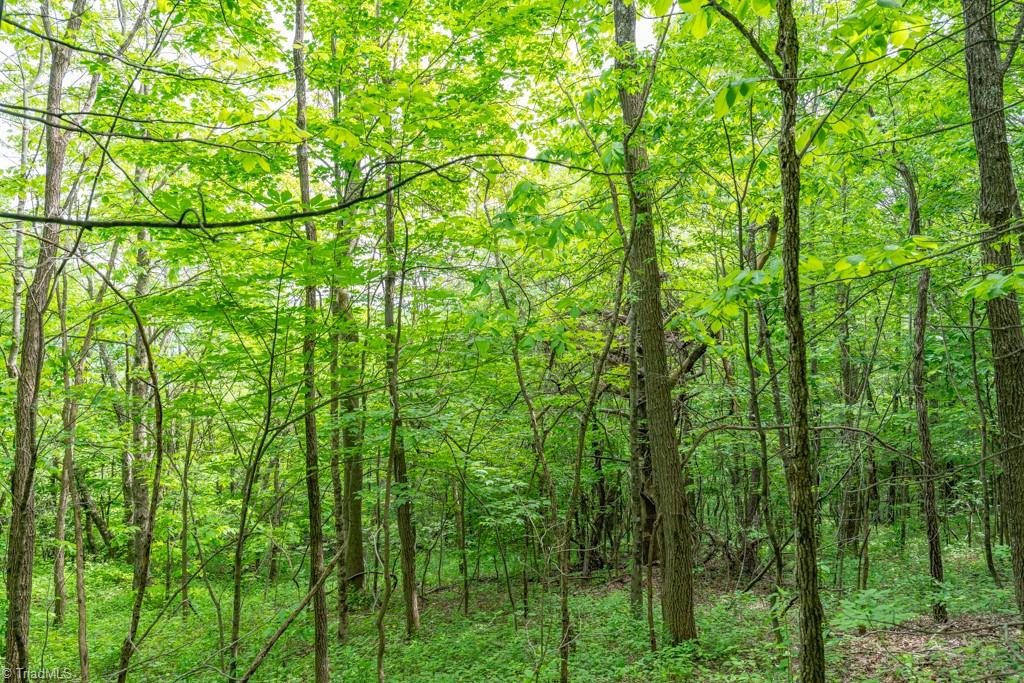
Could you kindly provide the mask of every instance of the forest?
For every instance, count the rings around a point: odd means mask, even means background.
[[[1024,1],[990,0],[8,0],[0,3],[0,536],[3,679],[138,682],[829,682],[1024,681],[1024,219],[1015,179],[1024,162]]]

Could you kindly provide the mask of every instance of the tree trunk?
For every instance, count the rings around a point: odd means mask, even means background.
[[[64,439],[64,451],[61,469],[61,485],[55,523],[55,533],[56,549],[54,561],[54,625],[58,627],[62,623],[66,606],[65,583],[65,550],[66,514],[69,500],[78,494],[73,492],[76,487],[76,473],[74,463],[74,451],[79,407],[77,400],[77,392],[84,380],[84,367],[92,345],[99,308],[103,301],[108,281],[117,260],[120,240],[115,240],[107,265],[103,284],[93,300],[96,307],[89,317],[79,352],[73,358],[69,341],[67,321],[67,277],[65,273],[58,303],[61,349],[64,357],[63,374],[64,401],[61,414]],[[101,518],[97,524],[110,552],[109,532]]]
[[[463,615],[468,617],[470,594],[468,568],[468,560],[466,548],[466,519],[465,515],[466,491],[464,474],[460,472],[459,480],[456,486],[456,512],[457,540],[459,551],[459,568],[462,581],[461,602]]]
[[[363,547],[362,500],[363,476],[362,454],[360,450],[360,430],[353,424],[343,429],[344,446],[346,453],[344,469],[344,498],[346,510],[346,531],[345,548],[346,552],[344,561],[345,573],[350,586],[358,590],[363,590],[365,575],[365,565]],[[356,409],[356,402],[353,398],[345,410],[354,413]]]
[[[126,525],[132,525],[133,509],[131,502],[133,497],[132,476],[132,455],[129,440],[125,440],[121,447],[120,472],[122,497],[124,501],[123,512],[123,518]],[[98,349],[104,379],[109,386],[116,391],[120,390],[121,384],[118,378],[118,370],[107,344],[99,344]],[[130,430],[129,424],[130,414],[127,401],[123,402],[115,397],[112,401],[112,406],[116,419],[119,432]]]
[[[73,481],[75,432],[78,408],[73,392],[72,374],[67,325],[67,278],[64,277],[58,300],[60,327],[61,350],[64,357],[62,376],[64,395],[64,401],[61,414],[64,440],[63,457],[61,466],[60,487],[55,522],[55,551],[53,571],[54,587],[53,623],[56,628],[63,624],[66,602],[65,579],[65,549],[66,515]]]
[[[88,492],[84,485],[83,475],[76,469],[74,473],[75,481],[75,485],[78,491],[78,495],[86,515],[86,521],[96,526],[107,550],[108,556],[113,557],[115,553],[113,542],[113,537],[99,508]]]
[[[392,189],[393,179],[389,170],[386,175],[387,190],[385,206],[385,250],[386,268],[384,280],[384,316],[388,339],[387,376],[388,392],[392,410],[389,451],[394,470],[394,481],[398,488],[397,522],[399,535],[403,598],[405,603],[406,631],[408,637],[412,637],[419,627],[419,609],[416,585],[415,558],[415,530],[413,524],[411,494],[409,485],[401,415],[398,377],[401,340],[401,319],[400,312],[404,279],[404,257],[402,265],[402,282],[396,297],[396,264],[399,259],[395,242],[395,195]]]
[[[341,348],[342,342],[357,342],[358,338],[351,312],[351,302],[347,291],[333,283],[330,290],[331,312],[330,362],[331,394],[330,408],[331,422],[331,470],[333,514],[336,546],[343,552],[343,560],[347,556],[348,526],[356,520],[349,519],[351,490],[351,484],[348,480],[349,458],[358,457],[356,438],[357,432],[352,421],[357,401],[354,397],[339,398],[341,383],[339,375],[342,369],[350,369],[343,359],[349,357],[351,351]],[[345,560],[336,564],[337,578],[337,608],[338,614],[337,636],[340,642],[346,638],[348,627],[348,598],[349,578]],[[340,159],[335,155],[333,166],[335,196],[338,201],[343,201],[345,196]],[[335,119],[340,118],[341,96],[340,85],[332,89],[332,112]],[[344,222],[339,219],[337,226],[340,240]],[[332,55],[336,57],[336,41],[332,38]],[[358,521],[357,537],[361,540],[361,520]],[[336,255],[336,265],[340,268],[340,256]],[[344,419],[340,413],[344,404]],[[349,247],[354,246],[354,238]]]
[[[154,355],[143,321],[133,303],[115,290],[115,292],[129,310],[134,320],[146,361],[148,383],[152,389],[153,407],[154,463],[152,485],[148,511],[142,526],[144,532],[137,559],[137,576],[144,578],[137,585],[129,624],[128,633],[122,645],[117,672],[117,683],[126,683],[129,663],[137,647],[136,638],[147,586],[146,578],[149,574],[153,534],[158,508],[164,449],[163,408],[159,377],[157,373]]]
[[[12,228],[15,235],[15,239],[12,278],[11,342],[6,359],[6,365],[8,376],[15,379],[18,377],[18,358],[21,330],[21,320],[22,316],[21,305],[23,293],[24,267],[24,235],[20,224],[16,223]],[[26,122],[23,121],[22,146],[22,165],[23,173],[26,162],[27,129]],[[21,214],[25,208],[25,199],[24,194],[19,192],[17,211]]]
[[[346,578],[347,585],[359,590],[363,588],[365,570],[363,550],[362,499],[363,468],[361,448],[362,434],[355,418],[358,408],[358,399],[353,395],[340,400],[342,412],[341,443],[343,458],[343,469],[342,512],[345,536],[343,540],[345,554],[343,562],[339,563],[339,575]],[[335,324],[339,325],[339,341],[346,342],[353,350],[359,339],[358,329],[353,315],[351,298],[348,292],[339,288],[335,300],[337,307]],[[335,157],[333,170],[336,198],[340,201],[344,200],[349,188],[343,183],[341,161]],[[350,352],[338,357],[339,369],[343,369],[356,376],[358,368],[351,360]],[[341,88],[336,86],[332,93],[333,114],[337,120],[341,114]],[[357,238],[353,236],[349,244],[349,253],[354,249]],[[332,54],[336,54],[336,46],[332,41]]]
[[[976,338],[975,303],[971,301],[968,320],[971,357],[972,383],[979,420],[979,437],[980,445],[979,476],[983,503],[982,512],[983,539],[986,562],[989,573],[997,587],[1002,588],[1002,580],[995,565],[992,546],[990,491],[987,469],[989,439],[988,414],[981,392],[981,385],[978,369],[978,358]]]
[[[275,531],[282,525],[283,511],[283,497],[284,491],[281,483],[280,472],[280,458],[274,457],[271,464],[272,474],[273,503],[270,518],[271,531],[267,551],[268,579],[272,585],[279,579],[279,551]]]
[[[844,559],[848,549],[856,555],[861,526],[861,517],[864,513],[863,498],[863,484],[859,466],[851,469],[842,487],[837,539],[837,565],[836,580],[842,588]],[[850,348],[850,335],[848,315],[841,315],[837,324],[841,382],[843,401],[843,424],[850,427],[856,426],[856,407],[860,398],[860,384],[857,366],[851,357]],[[842,430],[839,435],[839,440],[852,463],[858,456],[859,434],[849,430]],[[840,281],[837,286],[838,299],[837,304],[839,310],[846,311],[850,309],[850,284]]]
[[[310,569],[309,584],[312,595],[314,627],[314,680],[318,683],[329,683],[328,646],[328,620],[325,591],[320,577],[324,570],[323,538],[319,473],[319,450],[316,413],[317,396],[315,372],[317,287],[308,282],[304,287],[305,323],[303,342],[305,477],[308,504]],[[293,61],[296,97],[296,127],[303,133],[306,129],[305,20],[305,0],[295,0],[295,30],[293,44]],[[311,199],[308,146],[304,137],[297,147],[296,155],[302,206],[308,207]],[[312,261],[311,249],[317,238],[316,229],[311,220],[304,223],[307,243],[307,262]]]
[[[15,400],[15,452],[11,477],[12,511],[7,544],[6,589],[8,608],[6,623],[5,665],[8,672],[20,679],[27,676],[29,663],[29,626],[35,541],[35,515],[34,480],[38,454],[36,438],[37,405],[41,371],[45,351],[44,322],[49,304],[52,284],[57,265],[56,253],[60,236],[60,225],[46,222],[43,227],[34,276],[27,289],[27,294]],[[61,189],[67,141],[62,130],[48,125],[45,132],[46,152],[44,212],[47,217],[57,217],[61,212]],[[71,49],[65,45],[56,43],[52,46],[45,120],[54,124],[60,111],[64,92],[63,81],[70,65]],[[74,0],[66,26],[67,34],[73,34],[81,26],[86,0]]]
[[[135,588],[148,580],[148,576],[141,576],[141,551],[146,533],[145,525],[150,494],[146,480],[146,470],[150,461],[146,444],[146,430],[145,417],[148,400],[145,371],[145,354],[140,333],[136,331],[134,340],[129,381],[131,432],[130,460],[131,480],[131,525],[136,527],[132,549],[133,567],[133,584]],[[143,298],[149,289],[150,271],[150,261],[147,243],[149,239],[148,230],[139,230],[136,254],[136,273],[135,297]]]
[[[629,394],[630,408],[629,423],[630,445],[630,472],[632,555],[630,582],[630,598],[631,612],[637,620],[643,615],[643,573],[648,542],[644,518],[646,507],[643,493],[644,483],[644,464],[647,452],[646,431],[646,417],[642,412],[644,405],[642,394],[642,377],[639,365],[641,351],[637,339],[636,313],[635,308],[629,312]]]
[[[331,427],[330,431],[331,459],[330,465],[335,543],[339,552],[343,553],[346,536],[345,527],[346,512],[341,462],[344,457],[340,420],[339,377],[340,333],[337,328],[344,322],[342,311],[347,299],[341,289],[332,284],[331,295],[332,330],[330,340],[330,377],[331,397],[329,409]],[[336,634],[339,641],[343,641],[347,634],[347,593],[348,583],[343,562],[337,563],[337,607],[338,617]]]
[[[22,300],[24,292],[24,236],[22,223],[16,221],[10,228],[15,240],[13,257],[11,306],[11,343],[6,358],[6,367],[9,378],[16,379],[18,375],[18,357],[22,331]],[[29,160],[29,147],[30,137],[29,120],[23,117],[20,127],[19,158],[18,172],[23,181],[27,181],[30,173]],[[21,97],[21,106],[27,110],[31,95],[40,77],[46,48],[40,45],[39,56],[39,68],[29,82],[23,82]],[[26,187],[21,187],[17,194],[17,213],[24,213],[29,197]]]
[[[1005,69],[1000,56],[998,39],[991,0],[962,0],[968,90],[980,180],[979,217],[986,227],[982,235],[981,253],[984,266],[995,272],[1009,272],[1014,264],[1010,242],[1000,238],[1019,234],[1021,210],[1008,147],[1003,82]],[[1012,293],[987,300],[986,305],[991,335],[997,412],[1005,487],[1004,499],[1013,570],[1014,588],[1018,611],[1024,615],[1024,339],[1017,296]]]
[[[823,612],[819,591],[817,570],[815,468],[812,459],[808,407],[808,387],[806,345],[800,291],[800,207],[801,161],[796,138],[799,73],[799,52],[797,27],[791,0],[778,0],[776,7],[779,27],[776,52],[781,61],[781,72],[776,81],[782,99],[782,114],[778,141],[782,200],[784,312],[789,350],[789,370],[791,451],[785,464],[795,527],[796,559],[796,584],[800,605],[801,683],[825,683],[824,645],[822,632]]]
[[[81,683],[88,683],[89,677],[87,627],[87,608],[85,587],[84,566],[85,549],[83,544],[82,521],[82,507],[76,480],[73,476],[70,484],[74,517],[75,561],[77,622],[77,632],[79,663],[79,675]]]
[[[644,351],[644,370],[648,417],[648,428],[656,496],[662,532],[662,602],[663,619],[672,644],[697,637],[693,611],[692,548],[689,504],[677,446],[665,344],[665,336],[653,211],[653,195],[645,174],[649,165],[645,146],[631,140],[640,123],[643,111],[642,94],[624,85],[618,88],[623,121],[628,131],[624,142],[626,178],[629,190],[633,229],[631,238],[630,269],[635,283],[638,336]],[[616,68],[625,74],[636,71],[636,7],[621,0],[614,0],[615,39],[622,53],[616,60]]]
[[[190,580],[189,573],[189,533],[190,507],[191,503],[189,481],[190,469],[195,446],[195,433],[196,425],[194,415],[189,420],[189,429],[181,474],[181,518],[180,541],[181,550],[180,559],[180,575],[181,587],[180,591],[181,607],[181,612],[183,619],[187,617],[192,608],[189,597],[188,589]]]
[[[925,356],[930,268],[923,268],[918,278],[916,307],[913,317],[913,354],[911,372],[911,387],[914,399],[922,466],[922,482],[923,504],[929,553],[929,570],[933,581],[940,585],[944,582],[944,573],[935,486],[938,476],[930,430],[929,414],[926,393],[926,369]],[[920,214],[914,177],[911,170],[901,161],[896,167],[906,187],[911,237],[920,234]],[[943,623],[949,619],[945,604],[940,600],[933,604],[933,616],[936,622]]]
[[[749,480],[749,491],[744,512],[744,541],[741,551],[741,573],[751,578],[756,570],[758,541],[749,539],[749,531],[755,527],[759,513],[763,520],[765,531],[774,549],[778,544],[770,507],[770,479],[767,434],[761,417],[759,379],[760,373],[755,365],[751,341],[750,315],[744,310],[742,321],[742,341],[743,355],[748,377],[748,409],[750,424],[755,429],[758,441],[759,459],[750,469]],[[760,269],[774,245],[778,229],[777,215],[772,214],[765,226],[769,231],[768,242],[763,256],[757,256],[754,232],[751,228],[750,245],[745,247],[743,241],[743,219],[742,204],[738,202],[738,215],[737,236],[740,263],[745,267]]]

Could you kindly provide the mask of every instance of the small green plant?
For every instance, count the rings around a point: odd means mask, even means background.
[[[901,623],[917,616],[918,611],[905,603],[889,591],[882,589],[866,589],[855,593],[841,602],[832,622],[833,627],[838,630],[856,630],[862,633],[870,627],[887,627]]]

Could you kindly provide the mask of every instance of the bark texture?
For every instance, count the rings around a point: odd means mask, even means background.
[[[633,140],[643,113],[643,92],[626,84],[636,76],[636,7],[621,0],[614,0],[615,40],[623,54],[615,62],[620,75],[619,95],[623,121],[627,130],[625,145],[625,171],[629,190],[632,225],[630,269],[634,281],[638,339],[644,353],[644,375],[648,433],[656,498],[662,533],[662,567],[663,575],[661,600],[664,622],[672,644],[697,637],[693,610],[692,545],[690,511],[676,439],[661,297],[661,275],[658,262],[653,211],[653,196],[644,174],[648,167],[646,147]]]
[[[911,370],[911,380],[918,431],[918,439],[922,465],[922,495],[929,555],[929,571],[932,578],[938,585],[943,583],[944,575],[940,531],[935,488],[938,475],[931,436],[929,414],[926,392],[926,364],[925,357],[930,277],[930,268],[924,268],[919,275],[916,292],[916,304],[913,316],[913,354]],[[920,213],[916,186],[913,174],[905,164],[901,163],[897,167],[906,188],[911,236],[920,235]],[[934,620],[943,624],[949,619],[945,603],[938,601],[932,605]]]
[[[389,172],[386,180],[388,187],[385,205],[385,256],[387,263],[384,279],[384,320],[388,338],[387,377],[388,391],[392,412],[389,447],[395,483],[397,488],[397,518],[400,546],[400,558],[402,587],[405,610],[407,636],[412,637],[419,628],[419,610],[416,583],[416,537],[412,513],[412,505],[404,443],[398,379],[401,338],[401,318],[396,309],[400,310],[402,296],[401,291],[396,293],[397,265],[399,258],[395,241],[395,192],[391,189],[393,182]]]
[[[788,345],[791,437],[791,451],[785,464],[791,504],[795,525],[796,565],[796,584],[800,605],[799,625],[801,649],[800,677],[801,683],[825,683],[824,643],[822,634],[823,612],[819,591],[817,565],[815,476],[811,445],[808,404],[809,399],[805,334],[800,291],[800,222],[801,162],[796,135],[798,103],[798,83],[799,51],[797,27],[791,0],[778,0],[776,7],[779,29],[775,51],[782,65],[776,81],[782,101],[782,115],[778,142],[782,199],[784,313]]]
[[[1012,242],[1000,238],[1020,234],[1021,210],[1008,146],[1004,94],[1004,65],[1001,58],[991,0],[962,0],[968,92],[979,168],[980,190],[978,213],[984,227],[981,248],[983,267],[994,272],[1007,272],[1013,268]],[[1011,550],[1014,589],[1018,610],[1024,616],[1024,344],[1018,299],[1013,293],[989,299],[986,303],[992,346],[999,448],[1004,477],[1004,494],[1007,534]]]
[[[310,570],[309,583],[312,598],[314,629],[314,680],[318,683],[329,683],[328,646],[328,617],[325,592],[321,576],[324,572],[323,536],[319,474],[319,449],[316,413],[317,397],[315,374],[317,287],[308,282],[304,287],[305,325],[303,340],[304,426],[305,476],[308,509]],[[293,63],[296,98],[296,126],[301,132],[306,130],[305,18],[305,0],[295,0],[295,26],[293,46]],[[296,154],[302,204],[307,207],[311,199],[308,146],[304,138],[298,145]],[[317,239],[316,228],[310,220],[305,225],[305,235],[309,248]]]
[[[36,534],[34,484],[38,453],[36,443],[37,400],[44,354],[44,322],[51,297],[51,289],[58,263],[57,252],[60,235],[60,225],[46,222],[42,229],[34,276],[27,288],[15,402],[15,449],[11,480],[12,508],[7,547],[6,588],[8,602],[5,648],[5,667],[18,679],[27,676],[29,663],[29,630],[35,538]],[[45,134],[46,148],[44,210],[46,217],[58,217],[61,212],[61,190],[67,146],[66,133],[53,126],[47,126]],[[56,43],[52,46],[45,119],[55,123],[61,110],[64,91],[63,82],[70,66],[71,48]],[[74,34],[81,26],[86,0],[75,0],[66,24],[67,34]]]

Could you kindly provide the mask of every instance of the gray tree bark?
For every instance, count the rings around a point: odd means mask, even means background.
[[[15,400],[15,452],[11,478],[12,510],[7,549],[6,585],[8,604],[5,647],[5,666],[18,680],[27,677],[29,662],[29,629],[35,537],[34,479],[38,455],[36,443],[37,404],[41,370],[45,351],[44,323],[51,296],[51,288],[58,263],[57,252],[60,235],[60,225],[46,222],[43,227],[33,280],[28,285]],[[46,146],[44,212],[47,217],[58,217],[61,211],[61,190],[67,143],[63,130],[48,125],[45,132]],[[55,42],[52,47],[45,117],[47,122],[55,123],[60,112],[64,93],[63,82],[70,66],[71,49]],[[66,23],[67,34],[72,34],[80,28],[86,0],[75,0]]]
[[[315,378],[317,288],[313,283],[304,286],[305,322],[303,349],[305,471],[309,524],[310,570],[309,583],[312,596],[314,626],[314,678],[317,683],[329,683],[328,648],[328,621],[325,590],[320,579],[324,571],[323,537],[319,475],[319,447],[316,414],[317,394]],[[295,0],[295,28],[293,46],[293,62],[296,97],[296,127],[303,133],[306,129],[305,21],[305,0]],[[303,137],[296,152],[302,206],[308,206],[311,198],[309,172],[309,159],[308,144]],[[311,220],[305,223],[305,235],[309,248],[317,241],[316,229]]]
[[[643,94],[625,84],[636,69],[636,7],[621,0],[613,0],[616,43],[623,52],[616,60],[616,66],[624,80],[618,88],[623,121],[627,130],[625,142],[625,170],[630,200],[632,224],[630,268],[636,290],[635,303],[638,336],[644,355],[644,375],[648,433],[657,503],[662,532],[662,566],[663,578],[661,596],[663,619],[672,644],[697,637],[693,609],[692,540],[689,504],[676,439],[671,392],[671,381],[668,370],[656,240],[654,226],[652,193],[644,176],[649,164],[644,145],[633,140],[643,113]]]
[[[968,92],[980,179],[979,217],[984,225],[981,248],[983,266],[994,272],[1010,272],[1014,261],[1010,241],[1001,238],[1020,234],[1021,211],[1009,150],[1006,127],[1004,89],[1005,66],[1001,58],[991,0],[962,0]],[[1024,344],[1018,298],[1011,293],[985,301],[991,333],[1000,459],[1003,467],[1006,528],[1011,550],[1014,589],[1018,610],[1024,616]]]

